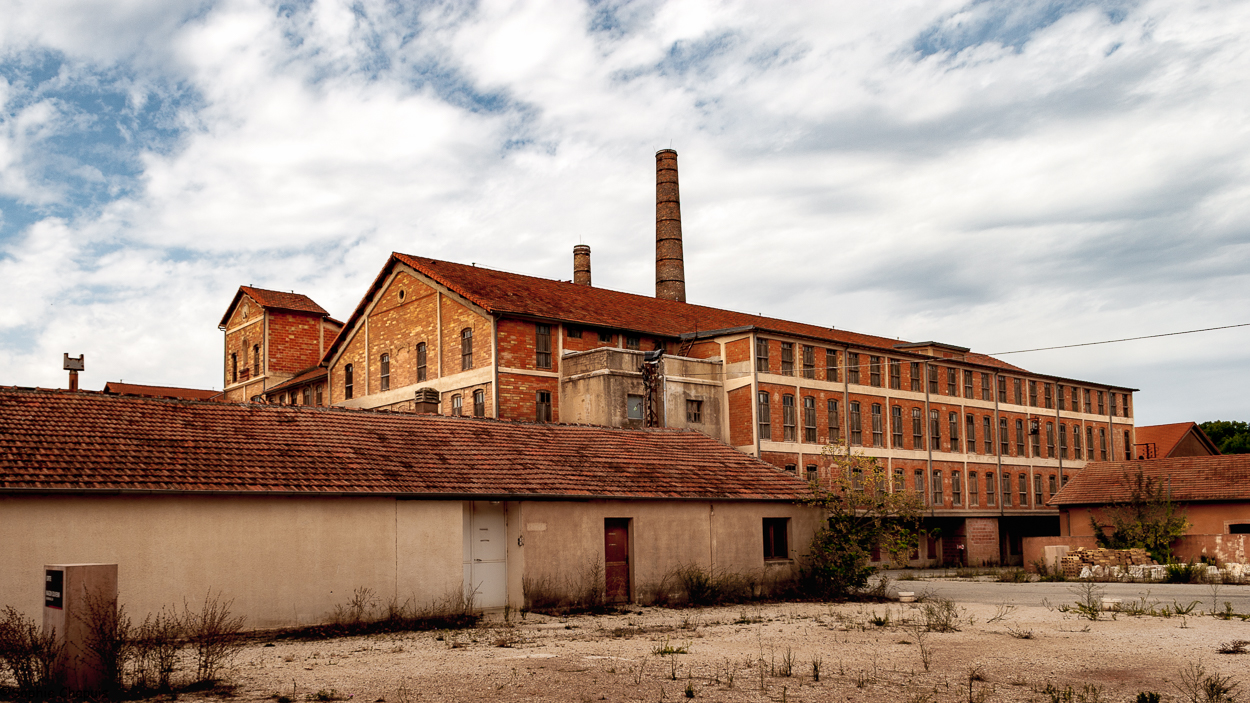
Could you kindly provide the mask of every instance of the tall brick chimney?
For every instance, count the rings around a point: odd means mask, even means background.
[[[671,149],[664,149],[656,152],[656,297],[682,302],[686,301],[677,164],[677,152]]]
[[[574,273],[573,281],[575,284],[591,286],[591,251],[589,245],[579,244],[574,247],[573,251]]]

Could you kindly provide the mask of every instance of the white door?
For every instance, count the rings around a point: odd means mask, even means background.
[[[466,600],[471,598],[475,609],[502,608],[506,603],[506,516],[503,504],[483,501],[464,502],[463,524],[464,528],[464,589]]]

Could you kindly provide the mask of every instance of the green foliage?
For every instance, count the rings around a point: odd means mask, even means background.
[[[1091,515],[1090,519],[1094,534],[1099,546],[1111,549],[1145,548],[1157,562],[1170,562],[1172,543],[1184,534],[1191,524],[1167,496],[1165,485],[1152,477],[1146,477],[1140,468],[1135,476],[1125,473],[1121,480],[1130,488],[1129,502],[1113,504],[1104,511],[1109,521],[1101,524],[1096,517]],[[1110,535],[1104,531],[1111,527]]]
[[[871,552],[876,545],[897,564],[902,565],[917,544],[917,536],[923,504],[919,496],[906,490],[890,492],[888,475],[877,459],[852,452],[844,445],[828,445],[821,452],[831,460],[831,479],[828,487],[812,481],[812,495],[807,502],[824,509],[827,523],[813,538],[809,555],[801,569],[801,583],[808,596],[837,599],[854,595],[862,591],[876,570],[871,564]]]
[[[1241,454],[1250,453],[1250,423],[1234,421],[1218,421],[1200,422],[1199,427],[1203,430],[1223,454]]]

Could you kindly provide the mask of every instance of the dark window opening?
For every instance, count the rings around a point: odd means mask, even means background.
[[[815,398],[811,396],[805,396],[803,399],[804,442],[813,443],[817,443],[817,426],[816,405]]]
[[[851,444],[861,446],[862,444],[862,429],[860,407],[860,403],[856,401],[849,402],[849,416],[850,426]]]
[[[466,328],[461,331],[461,346],[462,370],[468,370],[473,368],[473,349],[472,328]]]
[[[353,399],[354,376],[352,364],[347,364],[344,368],[344,385],[345,399]]]
[[[869,359],[870,381],[870,385],[874,387],[881,387],[882,383],[881,368],[881,356],[870,355]]]
[[[771,440],[770,398],[769,393],[765,391],[758,392],[757,404],[759,435],[760,439],[765,440]]]
[[[418,382],[423,382],[427,380],[427,348],[426,343],[422,342],[417,345],[416,352],[416,377]]]
[[[686,399],[686,407],[687,423],[701,423],[702,421],[701,416],[702,400],[694,400]]]
[[[641,344],[639,335],[625,335],[625,348],[631,350],[640,350]]]
[[[912,391],[919,392],[922,390],[922,384],[920,368],[921,366],[920,362],[910,362],[910,388]]]
[[[380,358],[380,370],[379,379],[381,391],[386,391],[390,389],[390,363],[389,354],[382,354]]]
[[[893,447],[899,449],[905,448],[904,443],[904,433],[902,407],[897,405],[891,407],[892,427],[892,437]]]
[[[860,384],[859,354],[855,352],[847,352],[847,373],[848,383]]]
[[[783,395],[783,441],[788,442],[792,442],[796,441],[796,416],[795,399],[793,395],[789,394]]]
[[[889,359],[890,389],[901,389],[901,362],[897,359]]]
[[[551,393],[548,391],[536,391],[536,397],[535,416],[536,422],[543,423],[551,423],[553,418]]]
[[[535,329],[536,333],[535,338],[536,367],[542,369],[548,369],[552,368],[552,363],[551,326],[546,324],[536,324]]]
[[[804,378],[815,379],[815,348],[807,345],[802,346],[802,375]]]
[[[788,540],[788,530],[789,518],[763,518],[763,541],[764,547],[763,551],[765,560],[778,560],[789,559]]]
[[[756,370],[760,373],[769,373],[769,344],[767,339],[756,339]]]
[[[826,350],[826,381],[836,382],[839,379],[838,368],[838,356],[836,350]]]
[[[840,433],[840,420],[839,403],[835,400],[830,400],[827,402],[828,422],[828,442],[833,443],[839,442],[841,438]]]
[[[883,424],[882,405],[874,403],[871,407],[871,415],[873,442],[873,447],[884,447],[883,436]]]
[[[787,342],[781,342],[781,374],[789,376],[794,375],[794,347],[793,343]]]
[[[458,417],[463,415],[463,395],[457,394],[452,396],[451,401],[451,415]]]
[[[485,417],[485,395],[484,390],[479,389],[474,391],[473,396],[473,417]]]

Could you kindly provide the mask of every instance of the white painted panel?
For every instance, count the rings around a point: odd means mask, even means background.
[[[475,590],[473,598],[475,608],[502,608],[506,603],[506,564],[502,562],[474,562],[472,569],[472,582]]]
[[[506,592],[507,575],[506,558],[507,552],[506,517],[504,505],[481,501],[465,502],[463,515],[464,551],[464,590],[466,598],[471,598],[475,608],[501,608],[507,603]]]
[[[502,561],[506,559],[506,522],[503,503],[493,504],[479,501],[474,503],[473,510],[472,531],[473,535],[472,558],[476,562]]]

